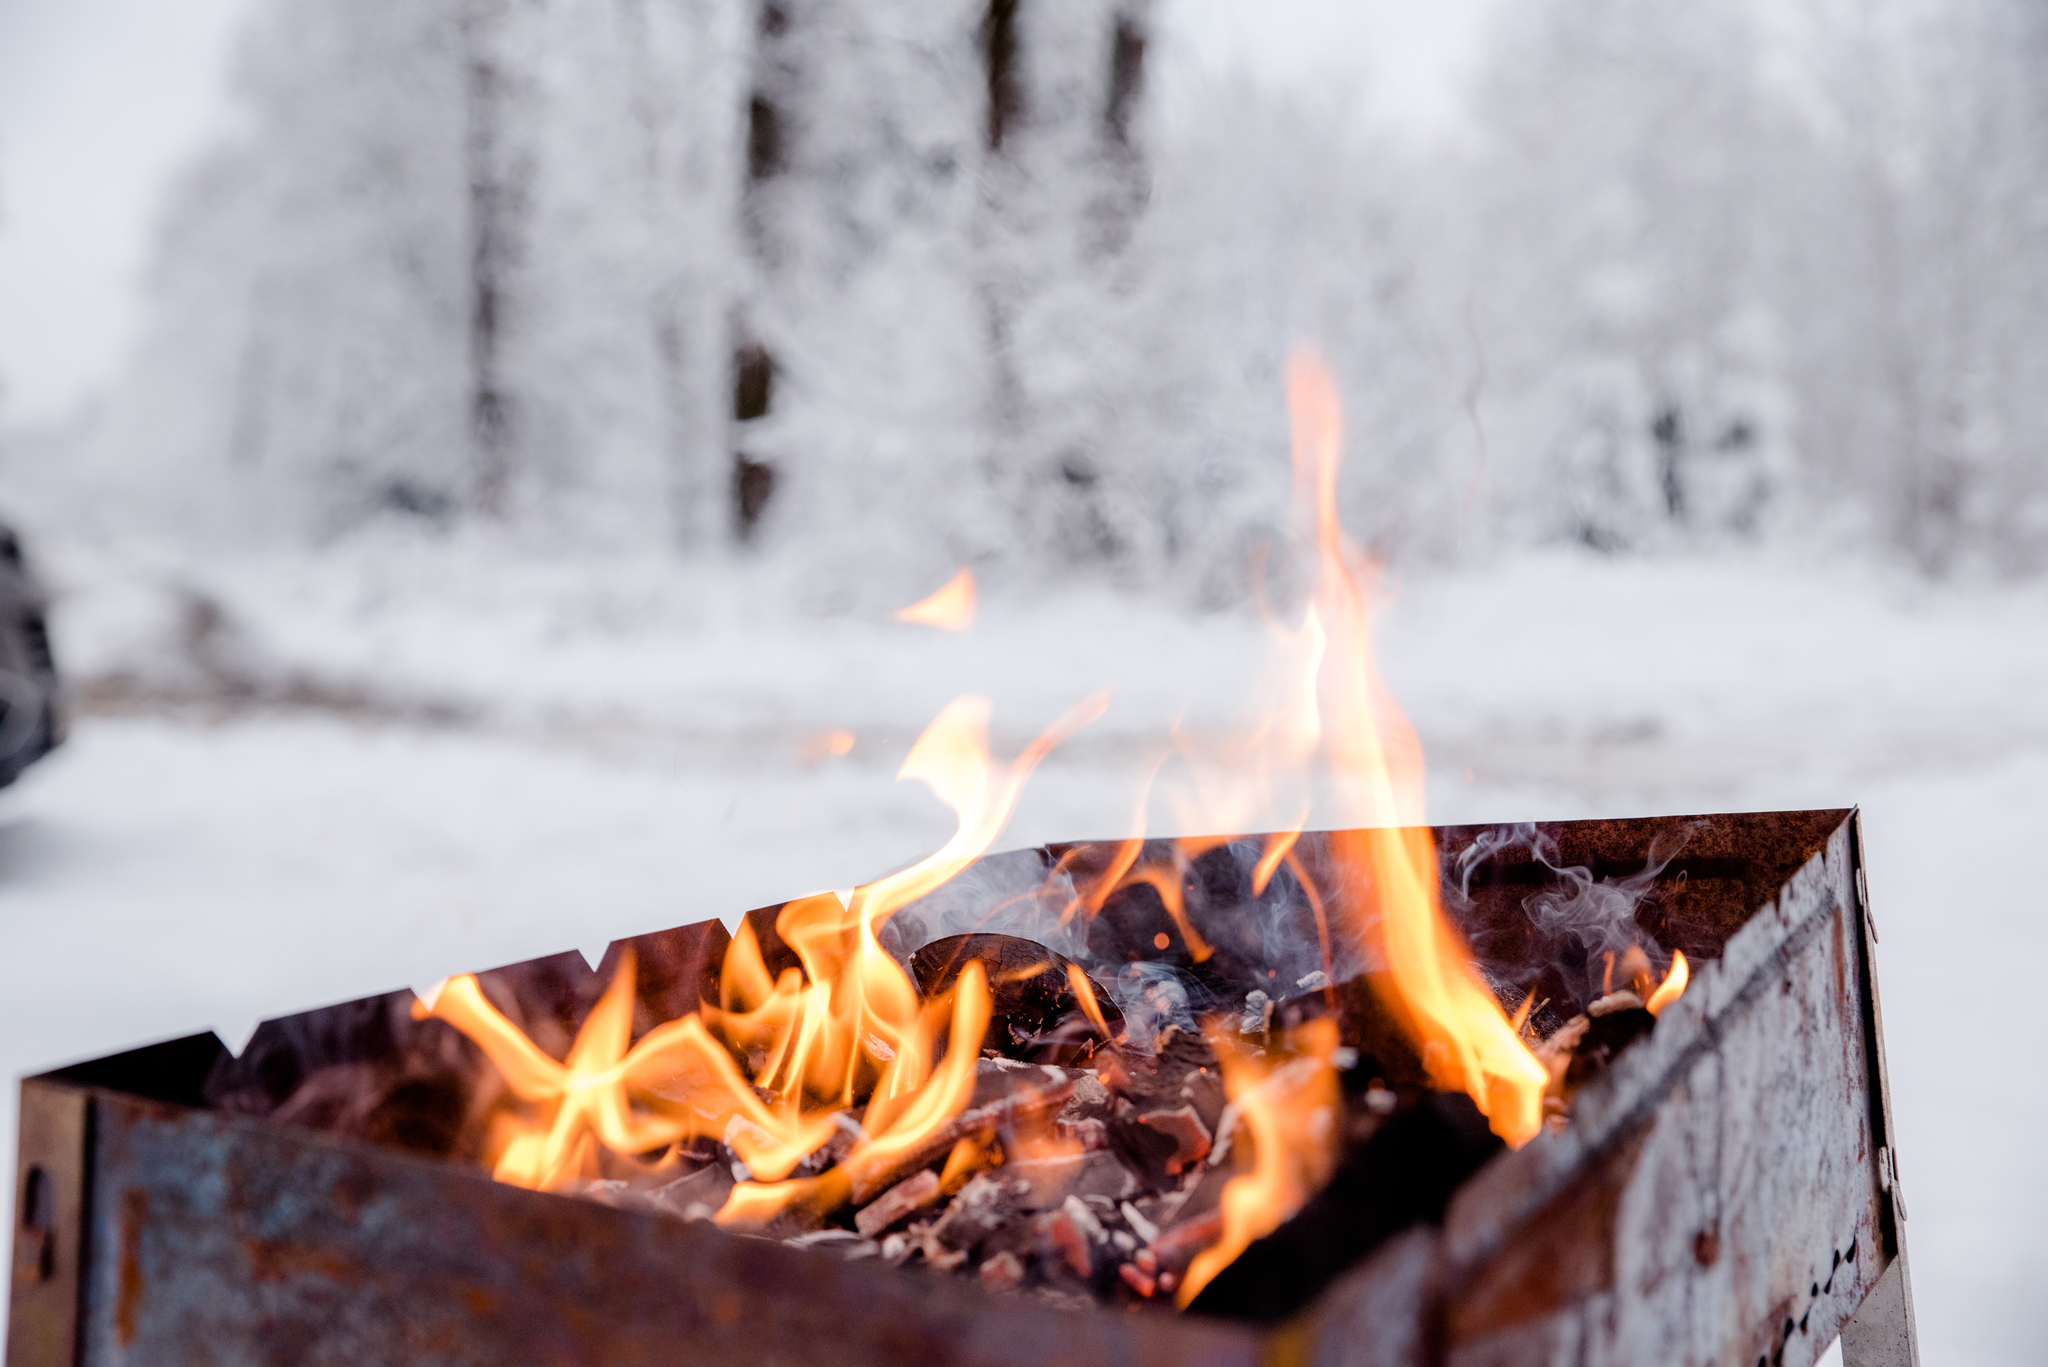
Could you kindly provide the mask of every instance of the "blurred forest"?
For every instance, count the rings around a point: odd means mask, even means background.
[[[1350,411],[1347,521],[1374,548],[1409,562],[1469,562],[1506,549],[1572,542],[1616,555],[1771,539],[1876,550],[1930,573],[2030,573],[2048,561],[2048,8],[2028,0],[1530,1],[1505,9],[1471,93],[1470,128],[1425,150],[1349,119],[1341,95],[1214,79],[1168,115],[1146,81],[1157,19],[1144,0],[263,0],[235,61],[243,125],[181,178],[155,249],[147,331],[116,383],[75,423],[0,447],[9,496],[70,525],[247,545],[322,545],[371,525],[501,526],[522,544],[772,556],[802,567],[827,601],[866,571],[894,593],[968,562],[998,581],[1074,576],[1150,586],[1205,605],[1243,600],[1288,512],[1281,369],[1289,346],[1312,341],[1335,363]]]

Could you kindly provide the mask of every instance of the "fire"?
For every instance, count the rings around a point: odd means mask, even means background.
[[[1226,1186],[1221,1197],[1224,1235],[1195,1258],[1177,1291],[1176,1303],[1184,1309],[1218,1272],[1235,1260],[1253,1241],[1269,1233],[1294,1214],[1329,1178],[1337,1153],[1339,1094],[1330,1056],[1338,1043],[1334,1021],[1324,1018],[1309,1022],[1288,1041],[1298,1054],[1293,1060],[1268,1070],[1263,1061],[1241,1051],[1222,1031],[1209,1034],[1222,1067],[1226,1090],[1241,1122],[1231,1141],[1243,1169],[1242,1143],[1252,1144],[1252,1163]]]
[[[1689,981],[1689,967],[1682,951],[1674,951],[1673,962],[1664,980],[1645,1002],[1646,1009],[1654,1016],[1659,1015],[1682,995]]]
[[[1540,1131],[1546,1073],[1471,965],[1469,954],[1440,906],[1438,865],[1432,833],[1422,823],[1423,760],[1419,740],[1378,676],[1371,654],[1369,601],[1376,570],[1349,545],[1338,522],[1335,493],[1342,423],[1333,380],[1319,358],[1299,351],[1289,362],[1288,383],[1297,492],[1313,512],[1320,575],[1308,616],[1328,638],[1320,679],[1327,704],[1321,717],[1343,830],[1332,838],[1351,905],[1366,913],[1368,947],[1387,970],[1377,983],[1417,1044],[1437,1086],[1468,1093],[1502,1139],[1518,1147]]]
[[[834,729],[814,733],[805,737],[797,746],[798,758],[807,766],[812,766],[827,758],[843,757],[853,749],[856,739],[853,732],[841,729]]]
[[[864,1180],[877,1179],[919,1152],[967,1104],[992,1003],[980,964],[968,964],[949,993],[926,1004],[903,968],[881,948],[876,932],[896,910],[940,886],[986,850],[1004,827],[1026,780],[1046,753],[1107,708],[1101,693],[1069,710],[1004,770],[989,755],[987,700],[965,697],[946,708],[914,745],[898,776],[923,780],[957,814],[956,834],[929,858],[841,897],[828,893],[792,901],[777,914],[776,931],[800,964],[772,976],[750,925],[741,925],[721,969],[719,1000],[631,1040],[636,974],[630,949],[562,1062],[551,1058],[488,1001],[474,975],[449,980],[432,1003],[415,1002],[414,1015],[441,1018],[469,1035],[495,1065],[516,1103],[496,1116],[494,1174],[507,1183],[555,1190],[601,1174],[606,1149],[617,1163],[660,1164],[676,1146],[698,1138],[718,1139],[738,1155],[748,1174],[717,1218],[729,1224],[764,1220],[796,1199],[837,1206]],[[837,1167],[818,1178],[790,1177],[794,1170],[839,1130],[838,1114],[864,1101],[859,1138]]]
[[[975,613],[976,595],[975,581],[970,570],[964,566],[947,583],[927,597],[892,614],[894,620],[929,626],[948,631],[963,632],[971,627]]]

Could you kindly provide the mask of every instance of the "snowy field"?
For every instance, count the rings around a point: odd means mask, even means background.
[[[950,832],[950,816],[919,786],[891,782],[906,745],[949,698],[973,690],[994,698],[997,750],[1012,752],[1084,693],[1113,686],[1110,712],[1044,766],[1002,844],[1123,833],[1143,770],[1177,718],[1197,735],[1225,731],[1249,691],[1268,633],[1254,617],[1191,618],[1149,602],[1097,593],[985,604],[975,630],[957,637],[883,621],[811,620],[786,612],[772,571],[513,558],[484,548],[392,543],[277,559],[212,559],[48,545],[58,651],[82,697],[71,743],[0,797],[0,1064],[14,1075],[209,1026],[238,1039],[262,1017],[853,883],[931,849]],[[2048,1122],[2033,982],[2048,951],[2048,926],[2030,870],[2048,826],[2048,593],[2041,588],[1939,588],[1866,566],[1751,558],[1619,564],[1559,554],[1404,585],[1381,619],[1380,662],[1429,747],[1432,820],[1462,822],[1861,804],[1866,813],[1881,976],[1925,1361],[2022,1367],[2048,1361],[2048,1268],[2035,1233],[2048,1223],[2048,1186],[2037,1157]],[[842,757],[819,739],[839,729],[855,738]]]

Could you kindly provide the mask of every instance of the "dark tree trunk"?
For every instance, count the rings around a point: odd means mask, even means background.
[[[466,159],[470,217],[470,307],[469,352],[473,495],[478,509],[491,517],[503,514],[509,480],[514,430],[514,403],[502,371],[507,318],[507,286],[516,253],[517,222],[524,200],[522,181],[510,163],[506,132],[511,80],[503,54],[504,30],[510,18],[508,0],[473,0],[464,22],[467,113]]]

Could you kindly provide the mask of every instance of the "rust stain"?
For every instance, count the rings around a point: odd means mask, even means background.
[[[250,1263],[252,1278],[259,1282],[285,1282],[301,1276],[316,1275],[347,1284],[356,1284],[363,1280],[359,1266],[352,1260],[330,1250],[305,1247],[281,1240],[268,1240],[246,1235],[242,1242]]]
[[[121,1203],[118,1263],[118,1285],[115,1315],[115,1333],[117,1345],[127,1347],[136,1337],[136,1321],[144,1289],[139,1247],[148,1212],[148,1194],[143,1188],[131,1188],[124,1192]]]
[[[1450,1301],[1447,1326],[1449,1340],[1454,1344],[1487,1337],[1582,1301],[1615,1286],[1615,1224],[1622,1196],[1630,1184],[1651,1129],[1647,1124],[1636,1130],[1590,1171],[1581,1174],[1527,1222],[1488,1263],[1474,1270]]]
[[[1853,1004],[1849,1004],[1849,985],[1843,973],[1843,964],[1846,958],[1841,943],[1841,916],[1833,916],[1829,922],[1835,936],[1835,1003],[1846,1004],[1853,1010]]]
[[[346,1219],[353,1221],[359,1217],[366,1198],[366,1194],[361,1183],[352,1176],[343,1176],[333,1187],[332,1199],[335,1210]]]
[[[1693,1241],[1693,1250],[1696,1261],[1702,1268],[1710,1268],[1718,1261],[1720,1253],[1720,1237],[1717,1225],[1699,1230]]]
[[[487,1315],[495,1312],[497,1305],[497,1299],[491,1292],[475,1287],[463,1294],[464,1303],[471,1313],[480,1316]]]

